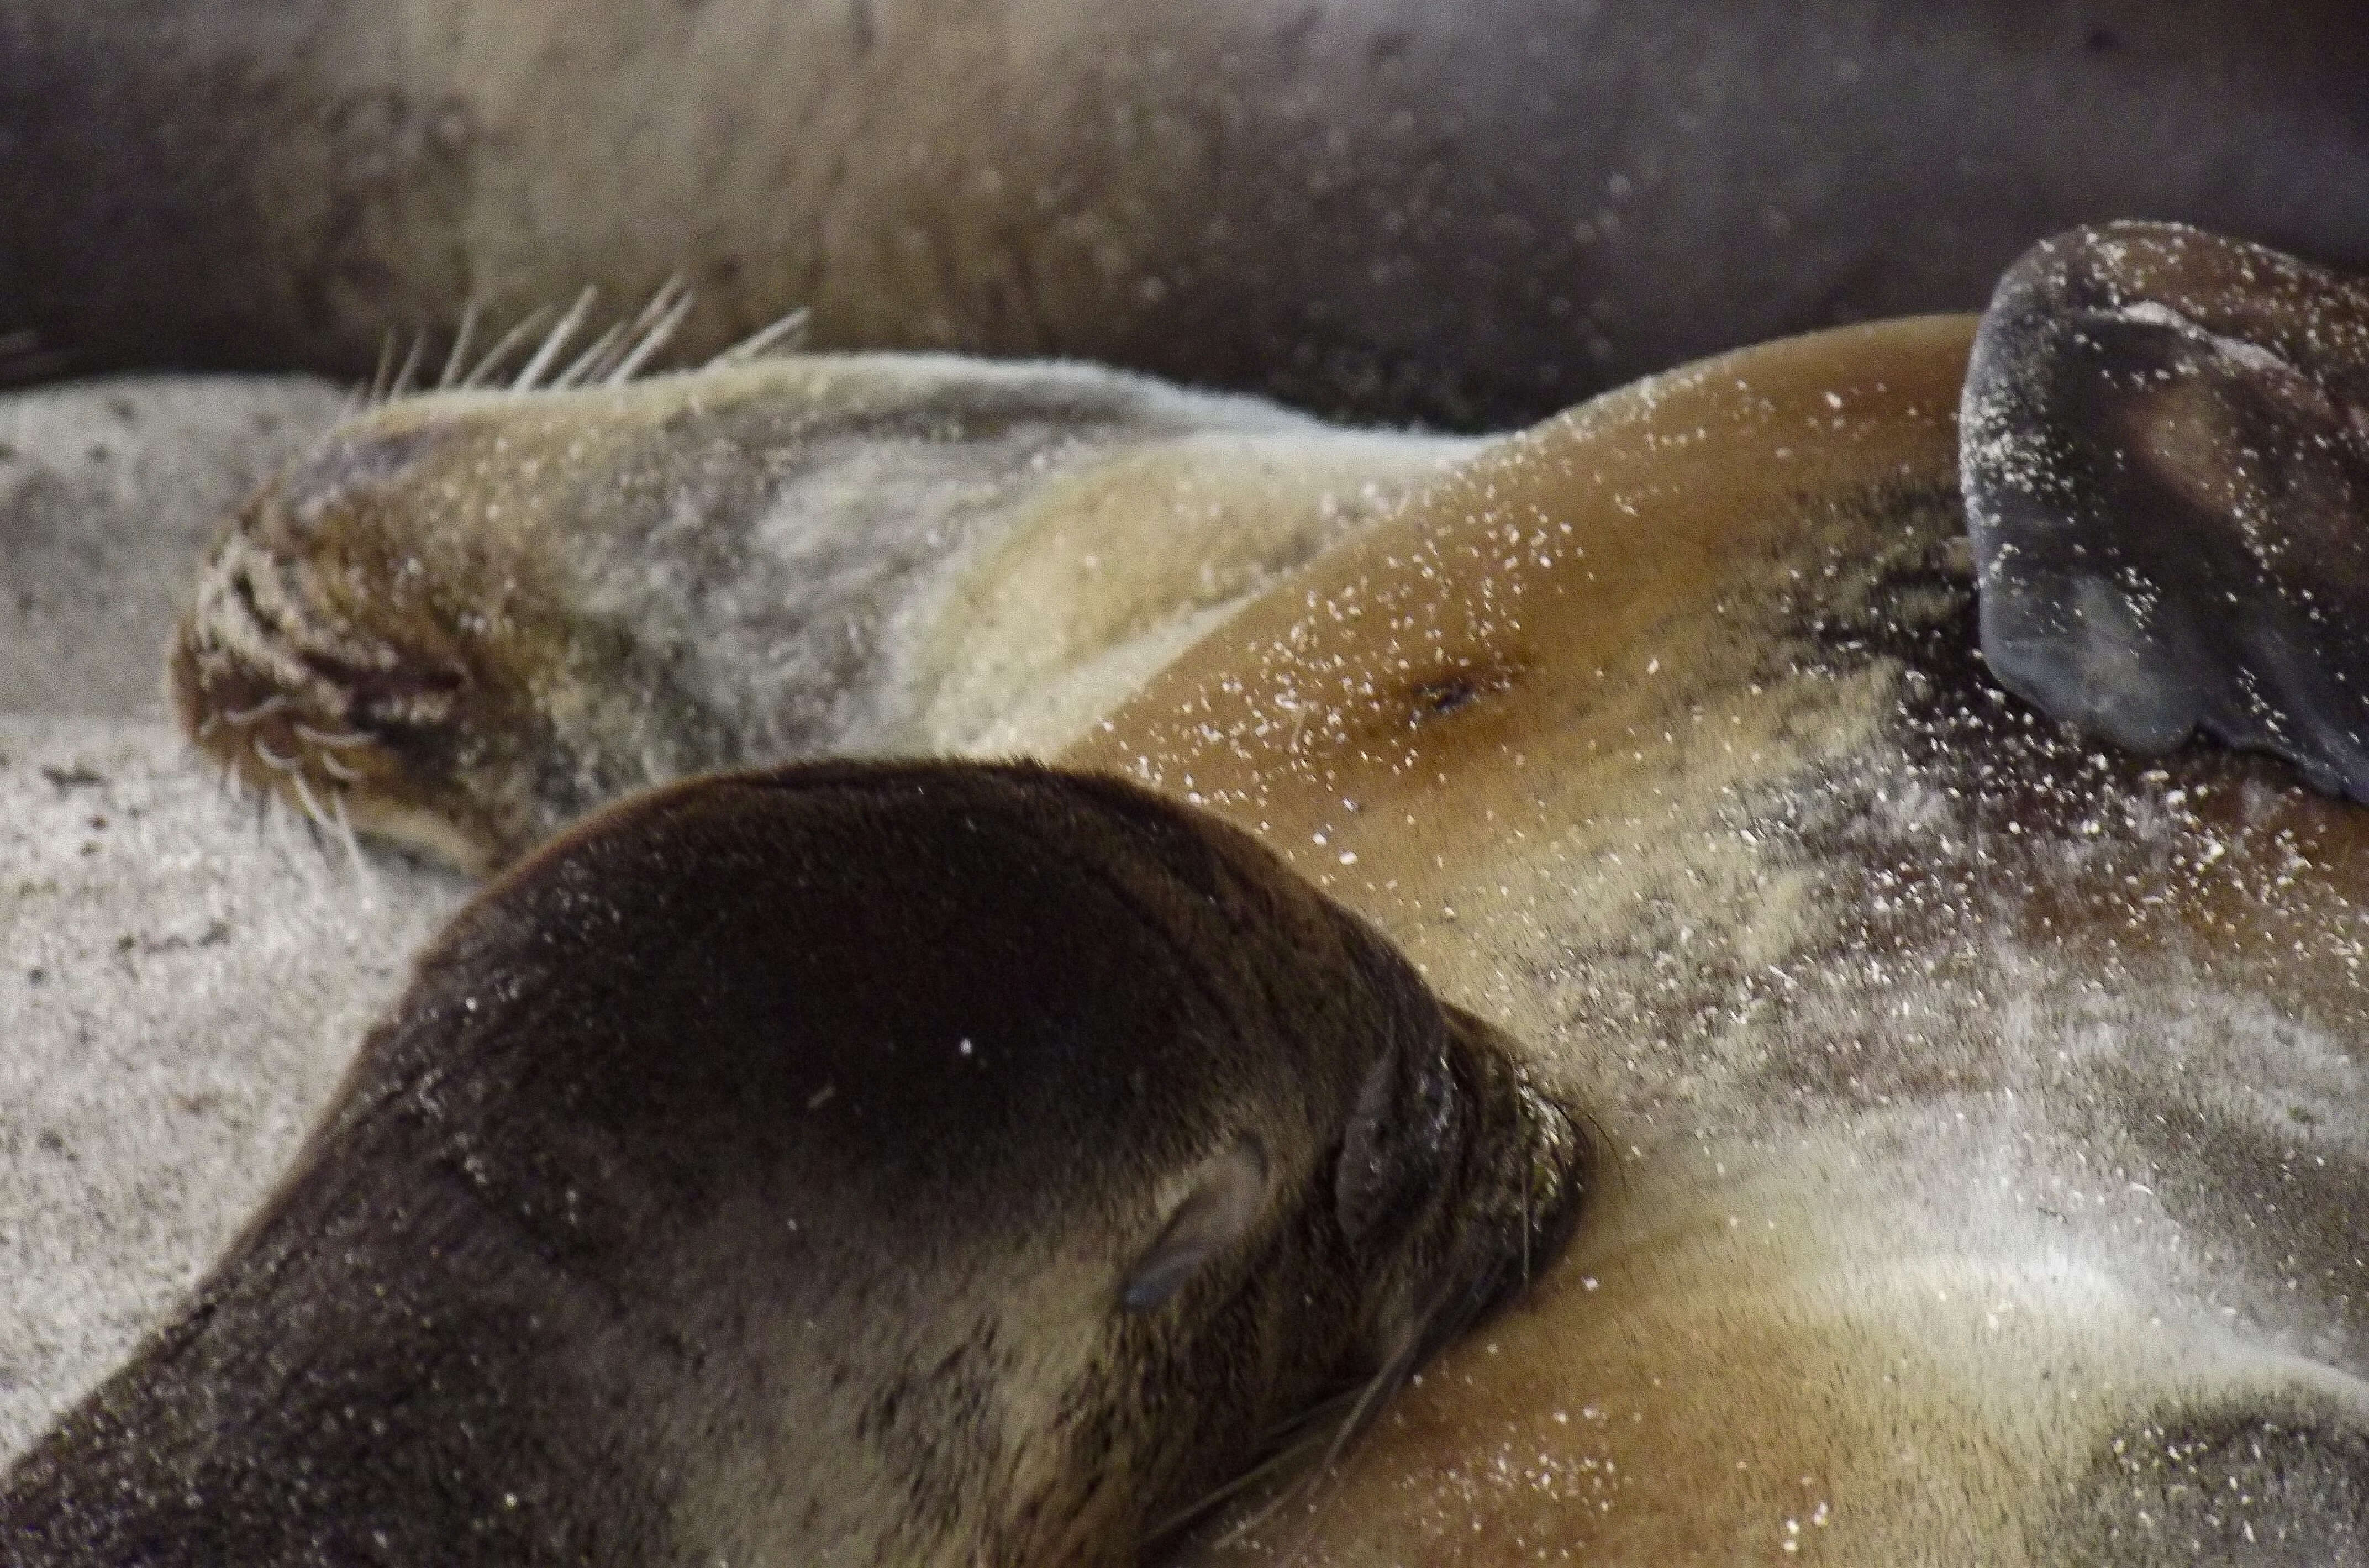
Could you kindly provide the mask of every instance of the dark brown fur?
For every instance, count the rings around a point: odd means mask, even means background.
[[[284,1186],[177,1321],[28,1455],[0,1486],[0,1533],[11,1564],[584,1563],[1116,1563],[1134,1560],[1147,1528],[1226,1480],[1282,1423],[1499,1300],[1564,1233],[1585,1153],[1566,1117],[1522,1086],[1501,1040],[1438,1003],[1390,949],[1236,831],[1117,783],[1023,768],[833,766],[707,779],[640,798],[584,824],[490,888],[430,950]],[[1261,1184],[1207,1249],[1175,1252],[1213,1168]]]

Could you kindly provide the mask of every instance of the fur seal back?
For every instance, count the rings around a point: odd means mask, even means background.
[[[1397,939],[1435,985],[1523,1040],[1539,1079],[1590,1113],[1612,1158],[1587,1222],[1516,1314],[1448,1351],[1322,1487],[1202,1562],[1688,1562],[2289,1563],[2357,1561],[2369,1481],[2369,816],[2306,789],[2284,762],[2197,744],[2145,758],[2077,732],[2001,689],[1976,655],[1975,584],[1959,503],[1957,410],[1974,322],[1966,317],[1883,324],[1765,346],[1638,384],[1489,449],[1227,623],[1065,758],[1118,769],[1230,818]]]

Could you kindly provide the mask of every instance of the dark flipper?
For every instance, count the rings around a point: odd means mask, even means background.
[[[2066,233],[2031,250],[2002,279],[1976,338],[1963,407],[1963,478],[1980,588],[1982,650],[1998,680],[2048,712],[2142,752],[2163,752],[2200,729],[2232,746],[2265,750],[2292,761],[2316,787],[2369,803],[2369,288],[2272,251],[2171,224],[2133,223]]]

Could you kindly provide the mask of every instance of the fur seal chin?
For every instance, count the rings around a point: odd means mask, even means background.
[[[629,801],[569,832],[487,890],[433,946],[282,1188],[173,1326],[38,1445],[0,1486],[0,1523],[17,1562],[690,1562],[1114,1563],[1135,1561],[1149,1529],[1219,1488],[1281,1429],[1345,1385],[1393,1373],[1504,1296],[1567,1231],[1589,1158],[1568,1114],[1532,1090],[1488,1028],[1442,1007],[1393,950],[1236,830],[1115,781],[1020,767],[837,765],[709,778]]]

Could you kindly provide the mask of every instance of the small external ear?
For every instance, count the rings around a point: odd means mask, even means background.
[[[1361,1087],[1345,1139],[1335,1179],[1336,1212],[1345,1236],[1355,1244],[1383,1229],[1390,1217],[1413,1207],[1436,1184],[1456,1113],[1446,1062],[1436,1050],[1425,1052],[1412,1064],[1391,1050],[1374,1065]]]
[[[1261,1143],[1246,1133],[1207,1158],[1159,1235],[1129,1271],[1122,1293],[1122,1303],[1128,1311],[1145,1312],[1162,1306],[1205,1265],[1242,1239],[1256,1224],[1265,1206],[1269,1167]]]

